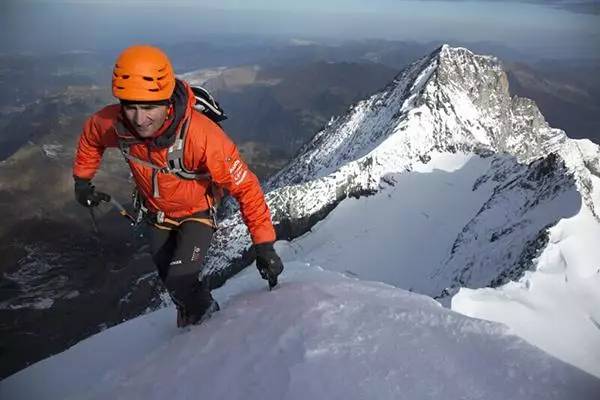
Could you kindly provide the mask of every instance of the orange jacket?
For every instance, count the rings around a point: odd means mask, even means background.
[[[202,114],[193,109],[195,97],[186,83],[187,99],[184,118],[191,118],[185,140],[183,162],[186,168],[190,170],[210,173],[214,183],[230,192],[239,202],[243,219],[255,244],[275,241],[275,234],[268,207],[258,180],[241,158],[235,145],[219,126]],[[149,209],[154,212],[163,211],[167,217],[180,218],[210,208],[206,193],[211,183],[205,180],[187,180],[168,173],[158,173],[158,187],[161,197],[153,197],[152,182],[152,168],[134,161],[129,161],[134,180]],[[100,164],[104,150],[109,147],[118,147],[116,125],[121,117],[121,106],[116,104],[106,107],[91,116],[86,122],[79,140],[73,171],[74,176],[86,179],[92,179]],[[130,145],[130,155],[159,166],[166,166],[168,148],[154,148],[144,143]]]

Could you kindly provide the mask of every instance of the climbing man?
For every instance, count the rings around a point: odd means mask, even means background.
[[[208,281],[201,276],[202,265],[216,227],[215,198],[226,189],[239,203],[243,219],[249,230],[256,254],[256,264],[262,277],[272,286],[277,283],[277,276],[283,271],[283,265],[273,246],[275,235],[269,210],[258,180],[241,158],[234,143],[213,120],[195,109],[196,93],[189,84],[176,78],[170,61],[164,52],[154,46],[136,45],[124,50],[116,60],[112,77],[112,93],[120,102],[105,107],[87,119],[80,137],[73,168],[75,197],[84,207],[95,207],[102,201],[110,201],[110,196],[95,190],[91,182],[99,166],[105,149],[118,146],[128,162],[136,187],[144,221],[150,226],[150,240],[152,256],[160,277],[177,308],[177,324],[181,327],[202,322],[220,308],[211,295]]]

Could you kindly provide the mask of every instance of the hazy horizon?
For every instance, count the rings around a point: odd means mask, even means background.
[[[597,5],[596,1],[560,2],[555,0],[548,6],[532,0],[523,2],[475,1],[405,1],[377,0],[372,2],[331,0],[318,2],[311,0],[299,5],[266,0],[236,1],[222,1],[209,7],[207,2],[176,1],[168,4],[152,1],[125,0],[121,1],[28,1],[18,2],[10,1],[3,5],[0,20],[4,32],[0,39],[0,52],[8,53],[25,52],[59,52],[79,50],[91,51],[120,49],[134,43],[168,44],[182,42],[225,40],[226,35],[239,40],[246,36],[256,38],[329,38],[333,40],[383,39],[422,42],[440,41],[445,42],[494,42],[539,57],[566,57],[599,58],[600,15],[592,13],[571,12],[562,3]]]

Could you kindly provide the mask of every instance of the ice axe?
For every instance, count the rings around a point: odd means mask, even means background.
[[[121,204],[113,197],[109,195],[110,199],[109,201],[112,206],[118,211],[120,215],[128,219],[132,225],[135,225],[137,221],[136,220],[124,207],[122,204]]]
[[[128,220],[132,226],[136,224],[136,220],[125,208],[125,207],[109,194],[101,192],[96,192],[101,195],[101,202],[105,202],[111,204],[119,213],[122,216]],[[98,235],[100,234],[93,206],[88,208],[89,211],[93,229],[95,234]]]

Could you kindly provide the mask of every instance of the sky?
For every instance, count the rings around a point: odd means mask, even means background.
[[[561,54],[575,54],[598,53],[600,38],[600,0],[574,1],[523,1],[399,0],[330,0],[278,1],[274,0],[214,1],[95,0],[64,1],[36,0],[4,0],[0,6],[0,25],[3,32],[0,39],[0,52],[55,50],[59,51],[121,48],[132,42],[170,42],[203,40],[209,35],[259,35],[309,38],[324,37],[338,39],[354,39],[375,38],[418,41],[496,41],[518,49]]]

